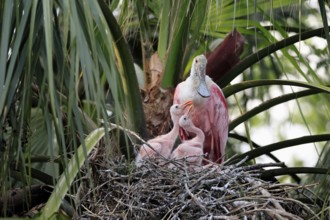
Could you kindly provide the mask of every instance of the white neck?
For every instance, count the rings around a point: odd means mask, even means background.
[[[170,132],[169,132],[166,134],[165,135],[171,138],[173,138],[173,140],[174,142],[178,134],[179,130],[179,126],[178,122],[174,122],[176,123],[173,123],[173,127]]]
[[[192,139],[191,140],[197,141],[201,143],[203,143],[205,139],[205,136],[202,130],[194,126],[192,126],[188,128],[185,128],[186,131],[191,132],[197,135]]]
[[[192,74],[186,79],[186,81],[189,85],[191,89],[192,87],[194,90],[198,88],[199,84],[199,76],[196,76]]]

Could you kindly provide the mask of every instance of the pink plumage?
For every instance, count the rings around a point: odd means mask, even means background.
[[[203,145],[205,137],[204,134],[201,129],[197,128],[193,123],[191,119],[188,115],[184,115],[180,118],[179,123],[180,127],[182,127],[185,131],[190,132],[194,134],[194,136],[192,139],[183,141],[172,153],[171,156],[172,159],[178,159],[185,158],[188,163],[200,166],[202,165],[203,157],[202,159],[203,151]]]
[[[135,163],[138,167],[142,165],[142,161],[147,158],[169,158],[171,154],[175,141],[178,135],[179,129],[179,120],[182,115],[184,110],[183,106],[176,104],[175,104],[171,106],[170,110],[171,118],[173,123],[173,127],[170,132],[166,133],[168,134],[161,135],[147,141],[148,145],[147,144],[143,144],[140,149],[138,155],[136,156]]]
[[[228,124],[229,118],[226,100],[220,88],[210,77],[206,76],[205,72],[207,61],[204,55],[198,55],[194,60],[191,69],[190,76],[176,87],[174,95],[174,104],[186,104],[191,105],[190,116],[194,125],[202,130],[205,136],[204,149],[204,153],[206,153],[206,159],[214,162],[221,163],[224,161],[225,149],[228,137]],[[180,136],[181,140],[192,139],[192,134],[185,132],[180,128]]]

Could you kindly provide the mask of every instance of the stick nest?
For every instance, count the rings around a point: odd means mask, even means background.
[[[163,161],[164,166],[152,160],[146,161],[142,167],[136,168],[134,164],[130,164],[122,160],[115,160],[106,165],[103,161],[92,173],[94,181],[92,187],[91,182],[87,180],[81,195],[82,218],[109,219],[308,219],[313,218],[318,219],[313,211],[313,207],[294,199],[292,195],[301,193],[305,187],[292,184],[281,184],[277,182],[268,182],[259,178],[265,167],[278,166],[278,164],[263,164],[244,166],[240,164],[227,166],[219,165],[211,165],[206,168],[192,169],[186,165],[184,160],[179,163],[175,163],[176,168],[169,169],[166,163],[174,163],[170,161]]]

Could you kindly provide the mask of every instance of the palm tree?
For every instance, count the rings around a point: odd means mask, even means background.
[[[319,1],[316,8],[310,6],[308,2],[274,0],[269,2],[265,1],[236,0],[218,1],[211,0],[153,1],[105,0],[91,1],[34,1],[30,0],[18,1],[5,0],[0,3],[1,48],[0,57],[0,153],[1,162],[0,177],[2,213],[9,216],[13,205],[8,197],[12,189],[18,186],[30,186],[41,182],[55,187],[42,213],[46,219],[56,212],[69,189],[75,191],[73,181],[79,174],[81,165],[88,166],[88,156],[102,138],[111,152],[123,145],[122,151],[129,156],[132,151],[132,142],[137,142],[137,137],[131,135],[135,132],[144,138],[148,136],[147,126],[155,119],[146,116],[143,111],[167,111],[171,102],[171,89],[186,76],[192,59],[197,54],[210,52],[210,47],[235,29],[245,37],[245,48],[240,61],[216,81],[222,87],[230,105],[232,116],[228,148],[238,151],[243,142],[252,147],[246,154],[251,160],[262,155],[268,155],[277,160],[271,153],[275,150],[310,143],[321,143],[324,147],[320,156],[320,165],[327,169],[330,163],[325,163],[330,136],[329,131],[329,91],[329,63],[330,39],[327,19],[329,8],[329,2]],[[299,111],[292,113],[300,119],[291,123],[303,125],[309,132],[306,136],[276,141],[266,146],[258,148],[251,134],[260,123],[269,120],[269,108],[285,104],[291,101],[296,102]],[[142,100],[134,63],[143,68],[142,90],[145,104]],[[317,66],[308,60],[313,58],[299,50],[302,43],[317,59]],[[294,172],[307,172],[318,173],[328,170],[308,169],[302,167]],[[250,100],[257,100],[261,104],[250,109]],[[309,22],[310,17],[320,20],[317,27]],[[272,91],[275,87],[282,94],[274,98]],[[310,39],[324,42],[324,46],[316,45]],[[162,75],[155,74],[151,67],[156,66]],[[154,104],[165,97],[164,105]],[[118,134],[116,128],[129,128],[130,132],[124,129]],[[166,121],[169,116],[165,114],[160,118]],[[281,174],[291,171],[287,167]],[[229,163],[243,156],[236,156]],[[244,125],[239,131],[239,124]]]

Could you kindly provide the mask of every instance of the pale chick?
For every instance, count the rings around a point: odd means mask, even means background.
[[[187,161],[190,165],[194,165],[201,166],[203,161],[203,156],[204,152],[203,149],[203,145],[205,138],[205,136],[202,130],[196,127],[193,123],[191,119],[188,115],[184,115],[180,118],[179,123],[180,127],[181,127],[186,131],[191,133],[195,135],[192,139],[183,141],[172,153],[171,155],[171,159],[177,159],[186,158],[186,163]]]
[[[153,139],[147,141],[147,143],[152,147],[150,147],[146,144],[142,145],[138,154],[136,157],[135,162],[136,166],[141,166],[144,159],[149,158],[169,158],[173,149],[174,144],[177,138],[179,130],[179,121],[180,117],[184,114],[184,110],[185,106],[183,105],[175,104],[171,106],[170,111],[171,118],[173,123],[173,127],[169,133],[159,136]]]

